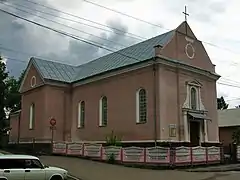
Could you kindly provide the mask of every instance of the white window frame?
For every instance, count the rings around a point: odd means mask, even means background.
[[[190,107],[192,110],[192,101],[191,90],[194,89],[195,89],[196,95],[195,99],[196,97],[196,110],[199,110],[199,87],[194,86],[190,86],[190,94],[189,92],[190,99],[189,97],[190,101]]]
[[[82,102],[84,102],[85,105],[85,102],[83,101],[80,101],[78,104],[78,115],[77,128],[83,128],[83,126],[81,126],[82,122],[81,124],[82,119],[82,115],[81,117],[82,114],[81,112],[82,104],[81,106]],[[85,109],[83,110],[85,111]],[[86,112],[84,112],[84,113],[85,113]],[[85,119],[84,118],[84,120],[85,120]]]
[[[147,92],[146,89],[142,88],[139,88],[136,92],[136,123],[141,123],[140,120],[140,109],[139,108],[140,98],[139,94],[141,90],[145,90],[146,94]],[[147,100],[147,94],[146,95],[146,102]]]
[[[103,106],[102,101],[104,97],[108,98],[106,96],[102,96],[99,101],[99,126],[102,127],[103,125],[102,112],[102,108]]]
[[[29,129],[32,130],[33,128],[33,123],[34,119],[33,119],[35,115],[32,113],[35,113],[35,109],[33,108],[35,108],[35,104],[33,102],[30,107],[30,111],[29,114],[30,112],[29,117]]]

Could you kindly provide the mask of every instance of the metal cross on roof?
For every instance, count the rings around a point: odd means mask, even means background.
[[[185,16],[185,21],[187,21],[187,16],[189,16],[189,14],[187,12],[187,7],[185,5],[185,10],[186,11],[182,12]]]

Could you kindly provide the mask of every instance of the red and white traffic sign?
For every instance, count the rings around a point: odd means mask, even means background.
[[[56,124],[56,119],[55,118],[51,118],[50,120],[50,124],[51,126],[55,126]]]

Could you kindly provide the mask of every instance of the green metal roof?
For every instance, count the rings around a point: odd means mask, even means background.
[[[175,31],[173,30],[152,38],[134,45],[116,52],[107,55],[94,60],[84,64],[77,66],[70,65],[51,61],[39,59],[37,58],[33,58],[33,62],[43,78],[46,79],[65,82],[68,83],[81,80],[92,76],[119,68],[130,65],[138,63],[149,59],[155,56],[155,52],[154,47],[158,45],[163,46],[172,38]]]

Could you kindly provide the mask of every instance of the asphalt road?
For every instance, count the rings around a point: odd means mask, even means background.
[[[39,158],[44,162],[44,164],[61,167],[67,169],[70,174],[82,180],[141,180],[167,180],[165,179],[174,180],[232,180],[240,180],[240,172],[226,172],[220,173],[206,172],[191,172],[172,170],[153,170],[133,168],[116,165],[112,165],[98,162],[76,158],[63,157],[59,156],[43,156]]]

